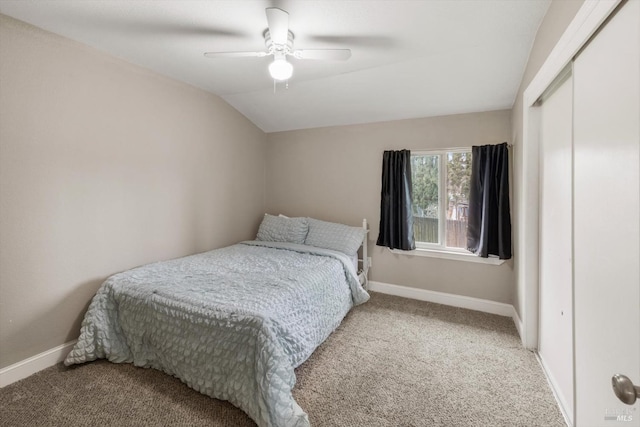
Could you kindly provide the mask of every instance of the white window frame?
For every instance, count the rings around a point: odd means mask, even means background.
[[[439,197],[438,204],[439,217],[438,232],[439,243],[416,242],[416,249],[412,251],[391,250],[393,253],[411,256],[429,257],[462,261],[498,265],[503,264],[505,261],[493,256],[486,258],[478,257],[464,248],[450,247],[446,246],[446,213],[447,190],[446,186],[447,166],[446,157],[447,153],[454,153],[471,152],[471,147],[457,147],[457,148],[411,151],[411,156],[432,156],[439,155],[438,174]]]
[[[438,188],[439,192],[438,205],[438,237],[439,243],[420,242],[416,241],[416,248],[450,252],[456,252],[470,254],[469,251],[463,248],[450,247],[446,246],[446,229],[447,209],[448,203],[446,182],[447,172],[447,157],[448,153],[458,153],[471,152],[471,147],[466,148],[461,148],[434,150],[411,151],[411,157],[428,156],[439,156],[438,169]]]

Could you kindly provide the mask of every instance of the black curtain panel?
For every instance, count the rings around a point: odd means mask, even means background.
[[[411,165],[410,151],[405,149],[398,151],[387,151],[383,152],[381,205],[379,234],[376,245],[385,246],[392,249],[411,250],[415,249],[415,243],[413,231],[412,196]]]
[[[468,218],[467,249],[477,255],[486,258],[490,255],[496,255],[501,259],[510,259],[512,255],[511,226],[509,192],[509,156],[507,143],[495,145],[472,146],[472,165],[470,189]]]

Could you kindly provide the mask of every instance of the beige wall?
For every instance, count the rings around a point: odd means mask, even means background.
[[[519,213],[517,208],[519,200],[520,190],[524,184],[522,177],[522,166],[523,162],[521,145],[523,130],[523,94],[526,89],[541,67],[557,42],[584,2],[583,0],[553,0],[539,28],[535,38],[512,111],[511,123],[513,127],[514,159],[514,200],[512,200],[512,216],[514,235],[514,248],[516,248],[520,237],[518,230],[519,223],[518,218]],[[513,304],[518,314],[522,313],[524,289],[522,289],[522,283],[516,283]],[[517,252],[514,254],[516,277],[519,269],[519,259]]]
[[[269,212],[311,216],[358,225],[364,216],[371,222],[370,251],[373,258],[372,280],[510,303],[520,310],[522,292],[515,287],[512,261],[499,266],[396,255],[374,245],[378,233],[381,160],[384,149],[430,149],[512,141],[515,145],[515,188],[521,187],[519,148],[522,134],[522,94],[584,0],[557,0],[552,3],[536,37],[513,110],[265,134],[218,97],[119,60],[98,51],[0,15],[0,368],[76,338],[85,308],[101,282],[112,273],[150,262],[202,251],[252,237],[264,208]],[[514,231],[518,212],[513,211]],[[265,155],[267,160],[265,198]]]
[[[268,134],[267,171],[267,211],[271,213],[308,216],[360,226],[362,218],[367,218],[371,226],[369,247],[373,262],[370,280],[511,303],[514,279],[511,261],[499,266],[393,254],[386,249],[375,246],[379,225],[382,153],[385,149],[407,149],[418,150],[500,143],[511,139],[510,111],[489,112],[359,125],[321,128]]]
[[[264,191],[266,135],[220,98],[153,73],[74,42],[0,15],[0,368],[77,338],[79,326],[89,300],[106,276],[145,263],[194,253],[253,237],[264,208]]]

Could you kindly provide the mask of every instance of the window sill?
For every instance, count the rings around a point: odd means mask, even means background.
[[[502,260],[496,257],[482,258],[470,253],[436,250],[419,248],[411,251],[406,251],[394,249],[390,249],[391,253],[409,256],[414,256],[429,257],[461,261],[479,263],[494,265],[502,265],[507,260]]]

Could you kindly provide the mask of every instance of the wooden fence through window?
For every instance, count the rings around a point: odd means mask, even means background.
[[[414,217],[414,237],[416,242],[421,242],[438,243],[438,218]],[[467,241],[467,228],[468,222],[465,220],[453,220],[447,219],[446,228],[447,226],[446,246],[466,249]]]

